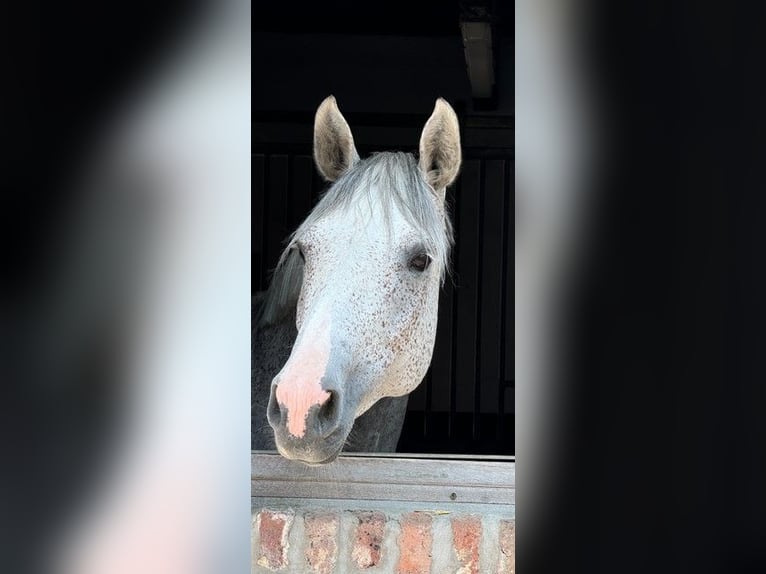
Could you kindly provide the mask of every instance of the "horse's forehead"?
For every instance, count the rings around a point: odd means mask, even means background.
[[[386,214],[379,206],[361,206],[356,209],[352,208],[329,214],[307,229],[303,237],[304,241],[311,243],[312,248],[328,252],[342,250],[361,250],[369,252],[377,252],[383,255],[391,253],[391,249],[416,240],[421,236],[418,232],[397,209],[392,207]]]
[[[389,220],[381,217],[368,218],[364,213],[346,214],[327,216],[311,227],[301,239],[307,263],[304,270],[302,294],[310,301],[327,297],[333,298],[346,297],[344,304],[333,311],[342,315],[357,313],[364,309],[365,314],[390,302],[389,295],[400,287],[402,278],[401,269],[404,254],[414,245],[423,242],[420,233],[401,216],[392,213]]]

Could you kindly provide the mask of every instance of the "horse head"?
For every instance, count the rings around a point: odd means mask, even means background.
[[[356,419],[382,398],[409,394],[421,382],[430,364],[436,331],[439,290],[448,268],[452,231],[445,203],[445,189],[456,179],[461,161],[459,126],[455,112],[443,98],[438,101],[420,136],[419,157],[399,152],[383,152],[361,160],[351,132],[332,95],[320,105],[315,115],[313,156],[319,173],[331,184],[313,211],[292,235],[275,271],[269,296],[283,306],[294,304],[297,335],[289,358],[272,381],[267,414],[279,452],[285,457],[315,464],[330,462],[340,453]]]

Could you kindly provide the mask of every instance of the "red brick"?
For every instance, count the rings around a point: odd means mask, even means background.
[[[451,522],[453,537],[453,547],[460,567],[455,574],[479,574],[479,550],[482,534],[482,527],[481,518],[474,516],[454,517]]]
[[[401,520],[401,533],[399,539],[400,556],[396,570],[397,574],[430,574],[432,539],[432,517],[427,514],[415,512],[404,515]]]
[[[287,556],[289,530],[294,516],[290,513],[266,511],[261,511],[257,517],[260,539],[260,555],[257,562],[260,566],[275,570],[282,570],[288,565]]]
[[[509,520],[504,520],[499,523],[500,557],[498,570],[498,574],[515,574],[515,521]]]
[[[319,574],[330,574],[334,569],[337,559],[338,546],[337,539],[339,523],[338,515],[331,513],[307,513],[304,518],[307,542],[305,553],[306,561],[312,572]]]
[[[356,514],[358,522],[354,539],[352,551],[352,558],[358,568],[365,569],[375,566],[380,562],[381,556],[381,548],[383,543],[386,518],[384,514],[380,512],[360,512]]]

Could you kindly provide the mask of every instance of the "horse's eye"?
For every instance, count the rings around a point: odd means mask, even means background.
[[[412,258],[409,263],[409,267],[414,270],[421,272],[428,268],[431,262],[430,256],[424,253],[421,253]]]

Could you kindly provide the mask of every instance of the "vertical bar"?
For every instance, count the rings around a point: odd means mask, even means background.
[[[508,350],[507,344],[511,325],[508,320],[508,312],[510,305],[509,291],[511,282],[509,275],[510,242],[515,220],[510,212],[510,207],[516,202],[511,202],[511,185],[515,185],[511,171],[512,161],[505,161],[505,167],[506,175],[503,190],[503,207],[502,212],[504,216],[502,248],[502,266],[501,279],[502,283],[500,313],[500,359],[498,383],[498,417],[497,428],[498,444],[502,449],[505,444],[505,398],[509,387],[502,380],[509,381],[507,365],[512,362]]]
[[[514,331],[514,306],[510,304],[513,300],[513,294],[512,287],[514,278],[512,269],[508,262],[512,256],[513,243],[515,235],[515,193],[514,195],[514,201],[507,201],[505,209],[508,233],[506,233],[506,253],[504,260],[506,264],[503,275],[505,288],[504,293],[507,301],[504,314],[506,326],[506,333],[504,341],[505,351],[505,380],[514,380],[514,338],[512,334]],[[508,163],[512,168],[513,162],[511,159]],[[511,177],[509,177],[509,183],[513,181],[511,172]],[[510,187],[508,194],[510,198]],[[510,232],[514,229],[514,233]]]
[[[450,349],[449,394],[449,411],[447,435],[449,439],[453,439],[455,434],[456,392],[456,383],[457,377],[456,372],[458,340],[457,335],[457,314],[459,295],[457,288],[459,280],[459,271],[457,251],[461,236],[460,219],[460,210],[463,186],[463,179],[462,174],[455,187],[455,205],[453,226],[454,230],[455,250],[453,258],[452,296],[451,305],[449,309],[451,319],[450,324]]]
[[[456,245],[457,251],[456,326],[455,399],[453,407],[462,420],[469,421],[473,408],[476,381],[477,291],[477,266],[479,211],[481,180],[481,160],[467,160],[464,164],[461,180],[461,194],[458,211],[459,241]]]
[[[475,329],[474,354],[475,358],[474,389],[472,416],[472,441],[478,441],[480,437],[481,389],[481,380],[483,372],[482,365],[481,342],[482,320],[482,298],[484,258],[483,256],[486,239],[484,235],[484,209],[486,190],[486,161],[482,159],[479,163],[480,168],[478,193],[477,224],[477,238],[475,256],[476,264],[474,281],[476,298],[475,305]]]
[[[502,361],[503,345],[501,334],[503,319],[504,262],[505,246],[504,226],[505,222],[505,197],[507,186],[506,170],[507,162],[503,160],[486,160],[485,167],[484,200],[483,206],[481,291],[480,313],[480,365],[481,371],[479,381],[481,387],[480,410],[482,417],[488,414],[498,416],[500,399],[498,389],[502,389],[503,371]],[[496,441],[499,437],[497,428],[491,427],[491,433],[495,433]]]

